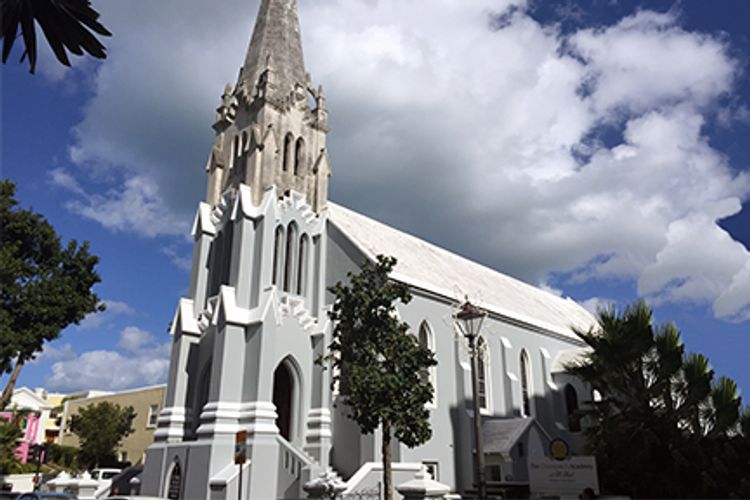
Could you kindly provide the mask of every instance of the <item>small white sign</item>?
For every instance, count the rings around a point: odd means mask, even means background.
[[[597,470],[595,456],[575,456],[564,460],[555,460],[547,458],[537,459],[530,459],[528,463],[530,489],[533,494],[560,495],[568,494],[577,496],[587,488],[593,489],[595,493],[599,493]]]

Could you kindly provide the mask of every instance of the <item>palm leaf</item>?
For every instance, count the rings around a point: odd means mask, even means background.
[[[35,22],[39,24],[50,47],[60,63],[70,67],[67,51],[77,55],[83,55],[84,51],[95,58],[106,59],[105,47],[91,32],[104,36],[112,35],[99,21],[99,13],[92,8],[89,0],[2,0],[2,17],[3,63],[7,61],[15,42],[19,24],[21,27],[25,49],[21,61],[28,55],[30,72],[34,73],[37,60]]]

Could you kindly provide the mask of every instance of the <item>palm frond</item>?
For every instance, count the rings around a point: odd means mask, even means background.
[[[49,45],[59,62],[67,66],[71,66],[67,51],[80,56],[85,52],[96,58],[102,59],[106,58],[106,49],[92,32],[102,36],[112,35],[98,20],[101,15],[92,8],[89,0],[2,0],[2,27],[3,49],[2,62],[6,62],[12,50],[20,25],[25,48],[21,60],[28,56],[30,72],[34,73],[37,61],[36,30],[35,23],[39,25]]]

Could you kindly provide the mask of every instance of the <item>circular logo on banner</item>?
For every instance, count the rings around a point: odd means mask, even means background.
[[[549,447],[551,457],[556,460],[566,460],[569,456],[569,447],[566,441],[557,437],[556,439],[552,440]]]

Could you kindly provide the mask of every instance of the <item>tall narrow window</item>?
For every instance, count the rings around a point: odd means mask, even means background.
[[[488,353],[487,345],[483,338],[480,337],[477,343],[477,368],[478,390],[478,394],[479,404],[481,409],[488,409],[487,375],[486,372],[486,357]]]
[[[418,339],[420,345],[425,348],[431,349],[430,343],[429,332],[426,322],[423,321],[420,326],[419,330]],[[430,374],[428,369],[424,369],[420,376],[422,383],[427,383],[430,379]]]
[[[298,255],[297,279],[296,290],[298,295],[304,295],[307,284],[307,268],[306,263],[309,244],[309,239],[307,234],[303,234],[300,240]]]
[[[279,226],[275,232],[274,250],[273,263],[273,269],[272,284],[276,285],[280,274],[281,256],[283,249],[283,245],[284,231],[283,227]]]
[[[293,279],[295,256],[295,242],[297,238],[297,225],[293,222],[289,224],[287,231],[287,236],[286,247],[284,284],[283,289],[287,292],[291,291]]]
[[[150,405],[149,410],[147,421],[147,427],[150,428],[157,426],[159,410],[158,412],[158,405]]]
[[[241,155],[241,150],[242,146],[241,143],[241,139],[238,134],[234,139],[234,144],[232,150],[232,156],[230,168],[234,166],[237,158]]]
[[[302,138],[299,138],[296,143],[295,150],[294,175],[299,175],[301,171],[304,158],[304,142]]]
[[[289,170],[290,165],[291,161],[292,149],[294,140],[292,134],[288,133],[285,138],[284,142],[283,149],[282,170],[285,172]]]
[[[238,155],[239,156],[240,156],[246,153],[249,149],[249,137],[247,132],[246,131],[242,133],[242,148]]]
[[[567,384],[564,391],[565,395],[566,406],[568,422],[568,427],[571,432],[578,432],[581,430],[580,417],[577,412],[578,410],[578,399],[577,392],[571,384]]]
[[[526,351],[522,350],[520,358],[520,367],[522,399],[522,416],[526,417],[531,416],[531,412],[530,407],[531,407],[530,394],[530,369],[528,355]]]
[[[434,338],[431,330],[427,322],[423,321],[420,325],[418,339],[420,345],[428,349],[435,354]],[[423,372],[422,377],[422,381],[424,382],[431,381],[436,394],[436,378],[435,367],[430,367]],[[433,401],[434,403],[434,396]]]

